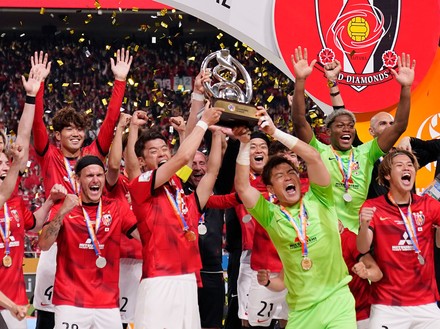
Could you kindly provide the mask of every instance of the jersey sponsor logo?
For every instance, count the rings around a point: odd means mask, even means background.
[[[93,249],[93,244],[90,242],[92,242],[90,238],[88,238],[84,243],[80,243],[79,245],[79,249]],[[99,249],[104,249],[105,244],[99,244]]]
[[[414,251],[414,247],[413,246],[410,238],[407,232],[405,231],[402,236],[402,238],[398,243],[398,245],[392,246],[392,251]]]
[[[139,182],[148,182],[152,179],[151,178],[153,171],[149,171],[147,172],[146,172],[140,175],[138,179]]]
[[[297,236],[294,243],[290,245],[290,249],[301,249],[302,247],[302,245]],[[312,236],[314,237],[308,237],[308,243],[309,245],[317,242],[318,240],[316,236]]]
[[[12,236],[10,236],[9,248],[10,247],[19,247],[20,245],[20,241],[15,241],[15,238]],[[4,248],[4,243],[0,243],[0,248]]]

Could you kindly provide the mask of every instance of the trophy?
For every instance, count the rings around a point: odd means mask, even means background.
[[[213,107],[219,107],[224,109],[219,121],[218,125],[226,127],[245,126],[251,127],[257,125],[258,119],[256,116],[256,106],[248,105],[252,99],[252,82],[249,74],[241,63],[231,56],[228,49],[222,49],[208,55],[203,61],[201,65],[201,70],[207,71],[211,70],[212,76],[212,83],[204,82],[205,96],[210,99]],[[244,81],[245,93],[236,82],[237,78],[237,68],[241,75]],[[210,67],[209,64],[215,58],[218,64],[214,67]],[[201,117],[201,113],[199,113],[199,118]]]

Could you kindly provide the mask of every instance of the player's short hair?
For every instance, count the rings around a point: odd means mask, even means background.
[[[285,163],[292,167],[299,175],[299,171],[297,167],[289,160],[282,156],[275,155],[271,157],[270,157],[263,169],[262,178],[263,183],[266,185],[272,185],[271,179],[273,169],[279,165]]]
[[[348,116],[352,119],[354,123],[356,123],[356,119],[354,114],[350,111],[346,109],[340,109],[332,112],[326,117],[325,122],[325,126],[328,128],[330,128],[331,124],[334,122],[337,117],[344,115]]]
[[[143,151],[147,142],[151,140],[160,139],[164,141],[168,146],[167,139],[158,131],[154,129],[149,129],[144,131],[143,131],[138,138],[135,145],[135,152],[137,157],[142,157],[143,155]]]
[[[384,177],[390,175],[394,158],[399,155],[406,155],[411,161],[416,171],[419,169],[419,165],[417,159],[413,153],[405,150],[395,149],[391,149],[387,155],[385,155],[382,161],[379,166],[378,171],[378,175],[377,179],[379,184],[388,188],[390,187],[389,181]]]
[[[61,132],[63,128],[69,127],[73,125],[78,128],[85,129],[89,128],[90,124],[90,120],[86,113],[77,111],[73,107],[69,106],[63,108],[56,112],[52,120],[52,125],[55,131]]]

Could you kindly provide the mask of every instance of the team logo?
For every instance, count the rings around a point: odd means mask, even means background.
[[[391,1],[349,0],[338,1],[322,0],[309,1],[288,0],[276,0],[274,12],[275,32],[279,50],[287,65],[293,71],[291,56],[298,45],[307,48],[309,60],[317,59],[315,70],[308,79],[307,91],[325,103],[329,104],[330,100],[323,76],[315,71],[323,71],[323,65],[336,59],[341,62],[342,70],[338,77],[339,86],[346,106],[355,112],[369,112],[383,110],[395,105],[399,101],[400,85],[395,80],[390,70],[396,67],[399,55],[403,52],[410,54],[412,59],[417,59],[416,77],[413,88],[420,82],[432,64],[438,44],[439,6],[437,1],[429,0],[423,5],[430,10],[421,10],[414,2],[401,0]],[[413,43],[417,39],[417,46]]]
[[[229,104],[227,108],[228,108],[228,110],[232,112],[235,111],[235,106],[233,104]]]
[[[152,179],[151,178],[153,171],[148,171],[144,173],[139,176],[138,181],[141,182],[148,182]]]
[[[107,213],[109,214],[104,214],[102,218],[102,223],[106,226],[110,226],[112,222],[112,218],[111,214]]]
[[[20,221],[19,215],[17,210],[15,209],[11,209],[11,214],[13,218],[14,218],[17,223],[21,222]]]
[[[425,217],[422,211],[420,211],[416,213],[412,213],[413,218],[416,224],[416,225],[421,226],[425,223]]]

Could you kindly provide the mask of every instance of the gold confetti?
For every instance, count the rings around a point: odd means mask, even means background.
[[[77,41],[80,43],[84,42],[85,40],[86,39],[82,37]]]
[[[138,12],[139,10],[139,8],[135,7],[133,7],[132,10],[134,12]]]
[[[101,100],[102,104],[105,106],[107,106],[107,101],[105,98]]]
[[[84,112],[87,114],[91,114],[93,112],[91,108],[90,108]]]
[[[134,85],[134,87],[138,87],[139,83],[137,81]]]
[[[150,103],[149,100],[146,100],[145,102],[145,106],[148,107]]]
[[[125,105],[127,102],[127,97],[124,97],[123,102]]]
[[[134,103],[134,107],[138,107],[138,102],[136,101],[134,101],[133,105]]]
[[[52,132],[54,129],[52,125],[50,125],[49,128]]]
[[[134,85],[134,81],[131,77],[130,79],[129,77],[128,82],[130,85]]]
[[[138,51],[139,47],[139,45],[135,45],[134,50],[136,53]]]
[[[237,48],[238,48],[238,42],[239,41],[235,42],[234,47]]]
[[[166,12],[167,14],[167,9],[165,8],[160,11],[160,16],[165,16]]]
[[[191,61],[195,61],[195,56],[191,56],[193,57],[190,57],[186,60]]]
[[[156,103],[161,107],[163,107],[165,104],[162,102],[161,102]]]
[[[100,5],[99,1],[95,1],[94,5],[96,9],[101,9],[101,5]]]
[[[111,49],[111,46],[110,45],[106,45],[105,48],[107,51]]]
[[[68,32],[72,35],[75,33],[73,29],[72,29]]]
[[[220,40],[223,36],[222,32],[221,34],[220,32],[217,36],[217,39]]]
[[[69,85],[69,83],[64,83],[63,82],[62,87],[68,87]]]
[[[279,87],[279,83],[277,78],[275,78],[274,88],[278,89]]]
[[[178,18],[182,20],[183,18],[184,17],[180,14],[179,13]]]
[[[109,81],[108,80],[107,84],[112,87],[113,86],[113,82]]]
[[[243,79],[239,79],[238,81],[240,84],[244,84],[245,82]]]
[[[273,100],[274,96],[272,95],[267,98],[267,102],[269,103]]]
[[[58,59],[57,62],[59,66],[62,66],[64,64],[62,60],[60,59]]]
[[[113,10],[111,18],[113,18],[111,19],[115,18],[117,14],[115,10],[114,12]]]
[[[224,47],[226,46],[222,43],[220,43],[221,50],[222,49],[226,48]]]
[[[162,21],[160,24],[162,27],[167,28],[168,28],[168,24],[166,24],[166,23]]]
[[[169,46],[170,44],[172,47],[173,44],[171,40],[172,39],[168,39]]]
[[[40,15],[43,15],[45,11],[45,8],[41,7],[40,10]]]
[[[175,137],[174,137],[171,142],[171,145],[175,145],[177,141]]]

